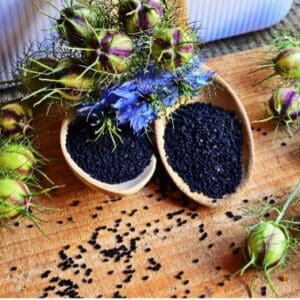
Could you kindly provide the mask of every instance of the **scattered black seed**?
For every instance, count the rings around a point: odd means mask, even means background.
[[[216,232],[217,236],[221,236],[222,235],[222,231],[220,230]]]
[[[206,232],[204,233],[203,233],[199,239],[201,241],[205,240],[208,236],[207,232]]]
[[[70,222],[72,222],[73,221],[73,217],[69,217],[66,219]]]
[[[190,292],[191,291],[187,289],[186,291],[185,289],[185,294],[189,294]]]
[[[256,129],[258,133],[259,132],[261,131],[261,130],[260,126],[259,128]]]
[[[268,200],[268,196],[266,196],[262,198],[264,199],[262,200],[267,201]]]
[[[125,283],[129,283],[130,282],[132,278],[132,274],[128,275],[123,281]]]
[[[146,135],[137,135],[128,127],[122,128],[122,143],[118,143],[117,147],[114,150],[114,145],[109,133],[96,140],[93,127],[87,125],[85,119],[78,119],[69,126],[66,145],[68,151],[73,159],[79,167],[96,179],[111,184],[115,184],[127,181],[135,178],[149,165],[153,151],[152,146]]]
[[[205,295],[203,294],[201,295],[199,295],[198,298],[205,298]]]
[[[144,210],[148,210],[150,208],[148,206],[144,206],[143,208]]]
[[[28,223],[27,228],[33,228],[34,225],[33,224],[29,224]]]
[[[14,266],[10,268],[10,272],[11,270],[12,272],[17,270],[17,268],[18,267]]]
[[[286,146],[287,145],[284,141],[283,143],[282,141],[281,146]]]
[[[215,245],[212,243],[208,245],[208,248],[211,248]]]
[[[93,214],[90,216],[94,219],[96,219],[98,216],[98,214]]]
[[[41,296],[38,298],[47,298],[48,297],[48,293],[46,292]]]
[[[181,280],[182,278],[183,273],[184,275],[184,271],[181,271],[173,277],[177,278],[175,279]]]
[[[151,223],[146,223],[146,226],[149,227],[151,226]]]
[[[78,200],[73,200],[70,205],[70,206],[75,207],[79,205],[80,203],[80,201]]]
[[[97,206],[96,205],[95,210],[99,211],[103,209],[103,207],[101,206]]]
[[[60,225],[64,223],[62,222],[64,221],[61,220],[57,221],[57,224],[61,224]]]
[[[171,298],[177,298],[177,295],[171,295],[170,299]]]
[[[15,222],[14,225],[16,227],[20,226],[19,225],[19,222]]]
[[[107,272],[108,275],[112,275],[114,272],[115,271],[111,270]]]
[[[247,199],[243,199],[243,201],[244,203],[248,203],[250,201]]]
[[[221,267],[220,266],[216,266],[215,269],[217,270],[221,270]]]
[[[270,213],[265,213],[264,216],[266,218],[270,217]]]
[[[145,248],[144,251],[145,253],[146,251],[146,253],[151,251],[151,248],[147,247],[149,248]]]
[[[65,249],[63,250],[68,250],[70,247],[69,243],[67,246],[66,244],[63,248]]]
[[[266,136],[267,134],[267,132],[263,132],[262,135]]]
[[[55,283],[58,282],[59,278],[58,276],[54,276],[56,277],[52,277],[49,282],[51,283]]]
[[[169,164],[189,186],[192,192],[201,192],[212,198],[222,198],[223,194],[234,193],[242,178],[242,164],[241,157],[242,141],[241,124],[237,117],[232,113],[210,104],[199,103],[195,103],[180,107],[173,116],[172,121],[168,122],[165,132],[165,142],[164,146]]]
[[[43,280],[43,278],[47,278],[51,272],[50,270],[47,270],[41,274],[40,276]]]
[[[233,218],[234,221],[238,221],[243,218],[242,217],[241,215],[235,215]]]
[[[229,218],[233,218],[234,216],[234,214],[230,211],[228,211],[224,214]]]
[[[129,213],[128,214],[129,217],[131,217],[139,210],[137,209],[131,209],[133,210]]]
[[[184,285],[187,285],[189,282],[189,280],[185,280],[181,283]]]
[[[55,290],[55,286],[53,285],[49,285],[48,287],[44,288],[45,293],[46,292]]]
[[[269,202],[269,204],[273,205],[274,204],[277,202],[273,199],[272,198]]]
[[[148,198],[152,198],[154,194],[148,194],[147,196]]]
[[[220,286],[224,286],[224,282],[219,282],[218,285]]]
[[[149,276],[145,275],[147,276],[143,276],[142,279],[143,281],[147,281],[149,278]]]
[[[197,264],[199,261],[199,259],[195,258],[197,259],[193,259],[192,262],[192,263]]]
[[[232,242],[230,245],[231,249],[232,248],[235,246],[235,242]]]
[[[260,291],[262,296],[266,296],[267,292],[267,288],[264,286],[262,287],[261,287]]]
[[[182,209],[172,212],[167,213],[167,219],[172,219],[173,217],[184,213],[185,210],[183,209]]]

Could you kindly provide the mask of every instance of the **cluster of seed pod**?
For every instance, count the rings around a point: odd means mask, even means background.
[[[39,169],[39,165],[43,160],[33,147],[26,135],[31,126],[32,117],[33,117],[32,111],[23,105],[16,103],[12,103],[0,107],[0,220],[5,220],[14,218],[20,215],[24,216],[35,222],[35,218],[30,211],[32,204],[32,196],[49,191],[49,189],[34,193],[31,190],[31,185],[39,185],[34,175],[34,171],[38,171],[42,175],[47,176]]]
[[[259,82],[264,82],[276,76],[279,76],[284,85],[275,89],[272,96],[266,104],[266,111],[269,116],[265,119],[258,122],[261,122],[271,120],[275,120],[276,124],[275,135],[278,128],[282,125],[286,128],[290,136],[292,136],[292,127],[299,128],[300,106],[300,41],[294,38],[285,36],[285,37],[276,40],[276,48],[278,49],[274,57],[270,59],[266,59],[266,63],[257,69],[260,70],[272,68],[274,72]]]
[[[69,101],[76,102],[83,100],[89,96],[99,85],[103,84],[102,77],[114,78],[126,72],[131,64],[136,45],[136,40],[142,35],[147,36],[153,45],[149,48],[149,57],[159,65],[169,69],[175,69],[187,63],[194,54],[195,37],[190,33],[174,24],[169,23],[163,24],[167,8],[162,0],[119,0],[116,7],[119,20],[117,28],[112,28],[108,25],[106,29],[97,10],[90,5],[74,1],[68,6],[59,11],[60,15],[56,20],[56,28],[63,41],[66,48],[80,54],[75,58],[70,54],[67,58],[59,59],[51,57],[45,57],[34,59],[29,59],[22,68],[22,82],[28,95],[23,99],[28,99],[34,97],[38,98],[35,104],[39,104],[49,99],[56,100],[64,99]]]

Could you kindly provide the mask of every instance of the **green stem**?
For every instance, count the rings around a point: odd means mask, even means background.
[[[284,216],[287,210],[292,203],[296,198],[296,197],[300,191],[300,180],[298,180],[297,184],[293,191],[289,196],[283,207],[280,212],[280,213],[275,221],[275,223],[279,224],[281,220]]]

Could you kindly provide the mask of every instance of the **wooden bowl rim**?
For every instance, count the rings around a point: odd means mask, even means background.
[[[246,143],[246,147],[248,147],[249,154],[247,167],[242,169],[247,171],[243,176],[242,181],[237,188],[235,193],[224,195],[218,202],[212,202],[213,198],[207,197],[202,193],[192,192],[189,187],[177,173],[172,169],[167,160],[167,156],[164,149],[164,140],[163,138],[165,130],[166,121],[166,117],[162,117],[154,122],[156,142],[159,154],[166,171],[180,190],[191,199],[205,206],[209,206],[210,207],[218,205],[226,205],[229,201],[241,196],[245,193],[247,184],[249,181],[252,175],[254,163],[254,141],[252,133],[250,121],[243,105],[239,98],[230,85],[219,75],[215,74],[213,77],[213,82],[225,89],[234,101],[239,112],[240,118],[247,134],[247,135],[242,138],[247,139],[242,143]],[[210,70],[206,65],[202,68],[206,71]]]
[[[60,132],[60,144],[63,155],[68,165],[76,177],[78,177],[81,181],[92,189],[97,190],[114,195],[120,195],[118,196],[129,195],[134,194],[141,190],[149,181],[153,175],[156,168],[157,160],[154,154],[152,155],[150,163],[144,170],[143,172],[134,179],[122,183],[116,184],[109,184],[98,180],[92,177],[78,166],[71,156],[67,150],[66,145],[66,141],[68,129],[71,119],[65,119],[62,124]]]

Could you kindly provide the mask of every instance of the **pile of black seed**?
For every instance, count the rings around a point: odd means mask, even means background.
[[[168,161],[171,166],[188,185],[192,192],[201,192],[211,198],[220,198],[225,194],[234,192],[241,181],[242,177],[242,164],[241,157],[242,141],[241,124],[237,117],[231,112],[226,111],[210,104],[200,103],[195,103],[180,107],[172,116],[167,125],[165,133],[165,149]]]
[[[115,150],[112,139],[108,133],[96,140],[94,133],[95,129],[87,125],[84,119],[78,119],[69,126],[66,145],[69,153],[78,166],[95,179],[111,184],[121,183],[136,178],[149,165],[153,151],[152,146],[146,135],[137,135],[133,133],[131,129],[126,127],[121,130],[122,142],[117,139],[117,146]]]

